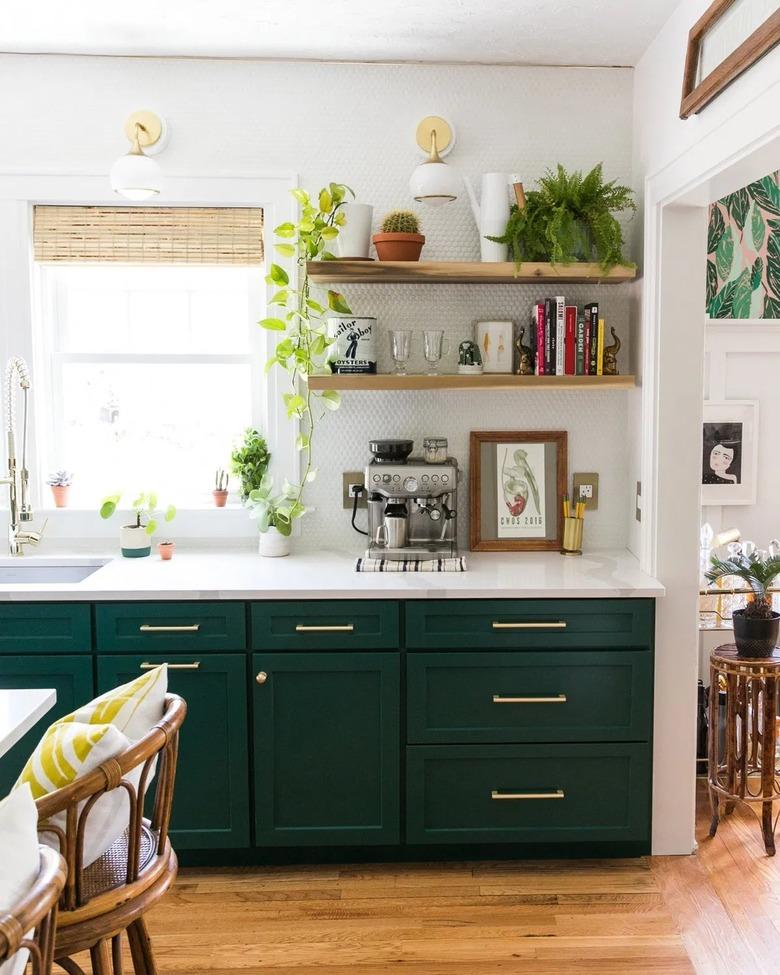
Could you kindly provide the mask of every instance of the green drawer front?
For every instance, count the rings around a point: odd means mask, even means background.
[[[221,651],[240,651],[246,649],[245,604],[237,602],[216,602],[182,601],[177,602],[131,603],[101,603],[96,606],[96,646],[99,651],[124,652],[167,652],[176,651],[187,653],[197,650]]]
[[[506,652],[410,653],[407,663],[408,708],[407,713],[408,739],[410,743],[543,742],[568,741],[647,741],[650,737],[652,702],[652,656],[648,651]]]
[[[407,843],[497,843],[645,841],[649,839],[651,766],[649,744],[617,744],[477,745],[408,746],[407,753]],[[516,798],[493,798],[495,794]]]
[[[88,655],[74,655],[57,654],[48,657],[40,655],[0,657],[0,689],[55,688],[57,696],[56,704],[33,727],[26,735],[5,754],[0,757],[0,798],[6,795],[12,787],[43,734],[50,724],[92,699],[93,695],[93,658]]]
[[[243,848],[250,843],[248,736],[246,654],[201,654],[193,656],[168,655],[163,657],[148,655],[123,655],[102,655],[97,658],[98,685],[101,693],[136,678],[143,663],[169,663],[168,687],[187,701],[187,713],[181,732],[171,825],[172,844],[179,849]]]
[[[651,648],[653,633],[653,601],[648,599],[584,599],[580,600],[445,600],[409,601],[406,607],[406,647],[413,649],[496,648],[574,649]]]
[[[35,603],[13,604],[0,604],[0,653],[44,653],[59,652],[82,653],[91,651],[91,626],[89,605],[74,603]]]
[[[251,606],[251,632],[252,650],[307,650],[392,649],[399,647],[399,604],[391,600],[342,601],[338,600],[308,601],[256,602]]]

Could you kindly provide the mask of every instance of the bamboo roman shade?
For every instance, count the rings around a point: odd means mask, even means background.
[[[261,208],[238,207],[131,207],[35,205],[34,209],[33,232],[35,260],[43,262],[153,264],[259,265],[263,263],[263,212]]]

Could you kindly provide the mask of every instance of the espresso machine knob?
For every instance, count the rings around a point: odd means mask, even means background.
[[[403,485],[406,490],[411,493],[416,491],[418,487],[418,482],[415,477],[409,476],[404,480]]]
[[[428,510],[428,514],[431,520],[435,522],[439,521],[441,518],[441,511],[437,508],[431,508]]]

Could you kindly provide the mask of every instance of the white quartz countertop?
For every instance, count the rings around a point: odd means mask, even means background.
[[[81,556],[77,559],[22,557],[20,563],[83,564],[106,562],[81,582],[17,582],[0,584],[0,601],[51,601],[247,599],[344,599],[549,598],[660,597],[666,591],[659,582],[641,571],[637,559],[626,550],[606,550],[565,558],[556,553],[466,553],[468,571],[461,573],[355,573],[355,554],[345,552],[317,551],[269,560],[251,552],[198,552],[179,549],[172,560],[164,563],[156,555],[139,559],[113,558],[109,560]]]

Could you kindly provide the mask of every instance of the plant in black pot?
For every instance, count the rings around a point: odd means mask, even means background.
[[[780,556],[756,551],[749,555],[737,554],[724,561],[713,555],[710,570],[705,574],[710,583],[727,576],[737,576],[747,583],[752,593],[745,608],[733,612],[734,637],[738,655],[747,658],[762,658],[771,657],[777,645],[780,626],[780,613],[772,611],[772,599],[769,589],[780,572]]]

